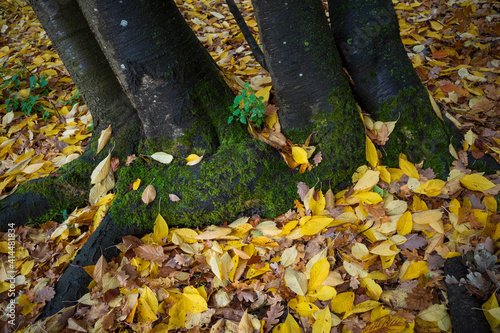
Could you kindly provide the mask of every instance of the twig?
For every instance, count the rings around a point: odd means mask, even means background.
[[[234,17],[250,48],[255,58],[265,70],[269,71],[265,59],[264,54],[257,43],[252,33],[248,27],[239,9],[234,0],[225,0],[228,6],[230,11]]]

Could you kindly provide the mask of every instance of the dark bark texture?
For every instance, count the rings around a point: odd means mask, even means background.
[[[375,120],[386,121],[398,121],[390,140],[384,149],[389,154],[383,161],[390,166],[397,166],[398,152],[404,152],[410,160],[416,163],[424,161],[424,167],[432,167],[438,176],[443,177],[447,174],[448,168],[453,160],[447,150],[451,140],[452,125],[438,119],[429,100],[429,95],[412,66],[400,38],[397,17],[390,0],[328,0],[333,33],[344,65],[354,81],[353,92],[362,108],[373,116]]]
[[[484,302],[469,294],[465,286],[454,284],[446,284],[449,308],[454,333],[488,333],[492,331],[480,307]],[[444,270],[445,276],[450,276],[454,277],[459,281],[466,278],[468,272],[467,268],[462,262],[462,257],[447,258],[444,265]]]

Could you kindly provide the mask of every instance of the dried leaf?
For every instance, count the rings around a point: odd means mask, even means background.
[[[147,205],[148,204],[154,200],[156,196],[156,190],[154,186],[152,185],[148,185],[143,192],[142,197],[141,197],[143,202]]]
[[[91,184],[95,184],[100,182],[106,178],[110,169],[111,154],[108,154],[107,157],[100,162],[93,171],[91,175]]]
[[[102,150],[106,145],[110,139],[112,132],[112,128],[110,124],[105,130],[102,130],[100,136],[98,140],[98,145],[96,153],[96,156],[99,152],[103,151]]]
[[[169,164],[172,162],[173,158],[173,156],[167,153],[161,152],[157,152],[153,154],[152,153],[151,158],[161,163],[165,164]]]

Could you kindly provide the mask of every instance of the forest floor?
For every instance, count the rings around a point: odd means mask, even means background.
[[[139,239],[128,235],[118,247],[123,255],[109,263],[102,259],[94,266],[83,268],[93,277],[87,296],[50,320],[35,322],[45,304],[54,296],[53,286],[104,216],[114,197],[113,191],[86,207],[80,207],[38,227],[18,227],[15,232],[15,252],[9,256],[9,233],[0,233],[0,301],[4,312],[0,316],[2,331],[163,332],[169,330],[200,332],[294,332],[436,332],[452,330],[445,294],[443,264],[445,259],[469,253],[471,274],[463,283],[480,301],[491,329],[499,332],[500,317],[499,298],[500,274],[498,267],[500,220],[498,209],[499,175],[483,175],[469,170],[465,150],[478,158],[486,154],[500,161],[500,1],[420,1],[395,2],[403,41],[414,67],[445,116],[450,118],[463,132],[463,150],[450,152],[457,158],[447,180],[436,180],[432,171],[423,165],[413,165],[401,155],[399,168],[386,168],[370,160],[353,175],[354,186],[336,193],[299,184],[294,208],[273,220],[251,216],[201,230],[167,228],[168,216],[156,218],[154,233]],[[24,1],[0,1],[0,200],[13,193],[21,183],[48,175],[81,155],[92,134],[92,118],[67,72],[30,7]],[[184,16],[220,67],[236,94],[247,82],[272,105],[271,76],[255,61],[224,1],[176,0]],[[380,144],[390,124],[379,124],[364,117],[369,137]],[[258,37],[258,29],[250,1],[242,1],[241,9],[252,32]],[[15,326],[10,326],[6,305],[15,300]],[[11,262],[14,266],[15,293],[10,288]]]

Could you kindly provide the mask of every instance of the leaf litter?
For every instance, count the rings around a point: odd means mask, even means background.
[[[365,115],[368,166],[361,166],[353,177],[353,186],[335,194],[299,184],[294,209],[274,219],[262,219],[256,215],[200,230],[169,228],[165,218],[160,215],[156,218],[154,232],[139,239],[128,235],[118,247],[123,253],[108,264],[102,257],[97,265],[84,268],[94,280],[78,304],[55,316],[56,320],[70,317],[65,327],[77,331],[114,331],[163,332],[167,330],[262,332],[309,331],[316,332],[449,331],[451,327],[446,305],[438,296],[443,287],[443,259],[463,254],[469,258],[471,273],[461,283],[484,301],[483,309],[492,328],[499,326],[497,250],[500,230],[496,196],[500,188],[498,177],[475,173],[467,168],[466,158],[461,151],[446,182],[435,179],[433,173],[411,163],[402,154],[399,168],[384,168],[377,147],[385,144],[396,122],[380,123]],[[498,18],[491,4],[480,2],[456,2],[452,0],[444,4],[421,2],[396,3],[403,41],[409,49],[414,66],[433,97],[445,106],[445,116],[454,118],[466,133],[464,147],[478,156],[485,153],[498,160],[498,123],[490,121],[498,118],[499,61],[493,54],[491,34],[498,31]],[[53,285],[107,212],[113,200],[114,168],[97,166],[93,205],[72,211],[61,225],[51,220],[38,228],[20,227],[16,232],[16,289],[20,290],[15,310],[24,316],[22,325],[48,329],[50,320],[33,324],[43,307],[54,295]],[[51,172],[60,166],[52,161],[61,155],[65,162],[74,153],[80,154],[83,148],[68,155],[53,150],[43,156],[37,151],[30,157],[16,146],[32,135],[44,134],[35,144],[67,140],[77,148],[91,119],[83,106],[72,111],[58,110],[68,123],[53,115],[46,124],[36,116],[10,115],[0,108],[2,144],[12,139],[1,151],[0,189],[9,195],[24,178],[13,172],[27,169],[38,177]],[[223,70],[232,88],[237,91],[249,80],[256,91],[272,86],[269,75],[256,63],[224,3],[186,1],[177,3],[200,39]],[[55,67],[58,74],[65,71],[47,39],[42,39],[37,46],[47,53],[42,62],[33,58],[39,50],[16,55],[15,37],[39,37],[45,34],[27,6],[15,9],[8,7],[13,17],[19,11],[29,29],[5,15],[0,24],[10,37],[0,45],[0,61],[13,73],[20,65],[19,56],[34,65]],[[54,78],[57,100],[69,99],[66,92],[75,90],[67,74]],[[305,171],[311,157],[304,146],[290,144],[290,157],[295,152]],[[244,1],[241,8],[252,31],[258,33],[250,3]],[[279,122],[273,119],[273,110],[266,119],[267,129],[254,135],[266,138]],[[4,307],[10,283],[0,282],[0,299]],[[1,241],[2,259],[8,252],[7,241]],[[8,262],[4,258],[1,271],[5,282]],[[131,190],[138,190],[140,179],[131,184]],[[272,142],[282,142],[277,130]],[[154,200],[151,190],[143,197]],[[327,156],[314,158],[315,165]],[[126,164],[134,163],[131,155]]]

